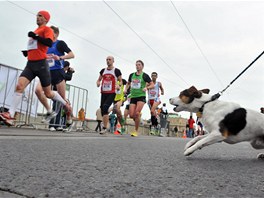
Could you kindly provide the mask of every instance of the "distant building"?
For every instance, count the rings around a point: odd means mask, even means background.
[[[168,116],[168,121],[170,121],[170,129],[174,129],[175,126],[177,126],[179,132],[181,132],[185,130],[188,119],[180,117],[182,116],[177,113],[169,113]]]

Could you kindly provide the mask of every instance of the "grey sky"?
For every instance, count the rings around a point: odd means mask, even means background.
[[[260,1],[253,2],[225,1],[173,1],[176,7],[210,64],[205,60],[170,1],[130,1],[107,1],[108,5],[124,20],[126,24],[102,1],[57,2],[49,1],[44,2],[32,1],[28,2],[22,1],[11,2],[5,1],[0,1],[0,22],[1,26],[0,37],[1,42],[0,55],[0,62],[5,64],[23,69],[27,61],[22,55],[20,50],[25,49],[28,38],[26,34],[36,28],[36,13],[40,10],[48,10],[52,16],[48,25],[54,25],[60,28],[60,39],[65,41],[76,55],[75,59],[69,60],[76,71],[71,83],[89,90],[88,118],[94,118],[96,109],[100,103],[100,93],[95,83],[102,68],[106,66],[105,57],[112,54],[115,58],[115,66],[122,70],[123,78],[128,79],[129,74],[135,71],[135,61],[139,59],[143,60],[145,64],[145,72],[149,74],[153,71],[158,72],[159,76],[158,80],[162,82],[165,90],[165,95],[161,97],[162,102],[166,102],[169,110],[172,111],[172,107],[168,103],[169,98],[178,95],[180,91],[194,84],[199,89],[210,88],[212,94],[222,90],[257,56],[263,51],[264,19],[264,2]],[[264,55],[225,92],[220,99],[236,102],[246,107],[257,110],[264,105],[264,91],[263,87],[264,81]],[[149,113],[146,104],[143,111],[143,117],[148,119]],[[136,32],[149,46],[144,43],[132,30]],[[181,114],[185,116],[189,114]]]

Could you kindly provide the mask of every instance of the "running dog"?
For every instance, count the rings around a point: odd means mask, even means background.
[[[185,111],[199,113],[201,116],[201,120],[208,134],[196,137],[187,143],[184,150],[184,155],[186,156],[190,155],[197,150],[215,143],[223,141],[230,144],[233,144],[244,141],[249,141],[254,149],[264,149],[264,115],[256,111],[244,108],[237,104],[218,100],[219,95],[208,95],[210,89],[198,90],[193,86],[181,92],[179,96],[170,99],[170,104],[174,105],[174,111],[176,112]],[[257,158],[263,158],[264,154],[259,154]]]

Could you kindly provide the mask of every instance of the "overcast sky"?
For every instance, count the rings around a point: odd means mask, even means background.
[[[210,88],[212,95],[222,90],[264,50],[263,44],[264,28],[264,2],[260,1],[253,2],[225,1],[172,1],[108,1],[77,1],[57,2],[49,1],[42,2],[36,1],[0,1],[0,22],[1,26],[0,37],[0,63],[23,69],[27,61],[22,55],[20,50],[25,49],[28,38],[27,33],[36,29],[36,15],[39,10],[46,10],[50,12],[52,18],[48,24],[60,27],[60,34],[59,39],[64,40],[72,50],[76,57],[69,61],[76,71],[70,84],[84,88],[89,91],[89,100],[87,114],[88,118],[95,118],[95,112],[100,103],[100,90],[95,86],[100,70],[107,65],[105,59],[109,54],[115,56],[115,66],[121,70],[124,79],[128,79],[129,74],[135,71],[135,61],[141,59],[145,64],[144,71],[149,74],[153,71],[157,72],[165,90],[165,95],[161,97],[162,102],[166,102],[170,112],[173,107],[169,104],[168,99],[178,95],[180,91],[194,85],[199,89]],[[229,88],[220,99],[235,102],[257,111],[264,105],[264,55]],[[143,118],[149,118],[149,112],[146,104],[143,111]],[[185,118],[188,114],[183,113]]]

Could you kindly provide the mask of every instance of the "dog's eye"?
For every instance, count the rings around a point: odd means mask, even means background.
[[[181,99],[183,103],[188,104],[189,102],[189,97],[182,95],[181,94],[180,99]]]

